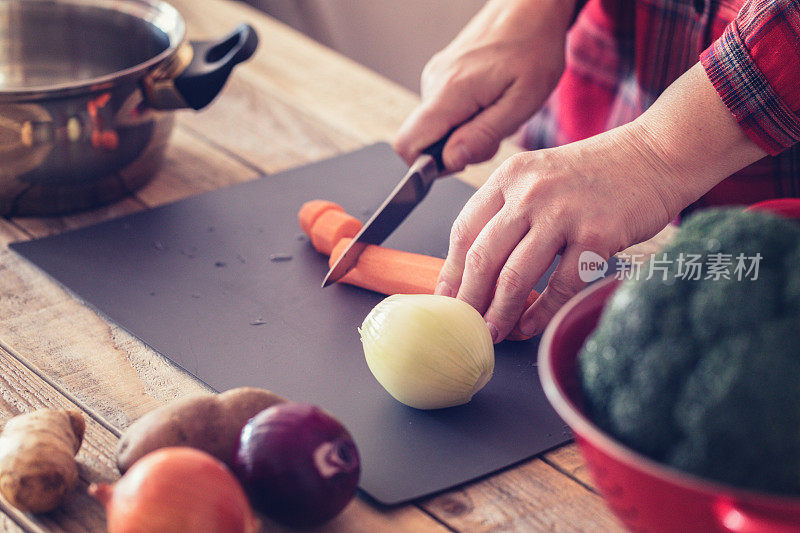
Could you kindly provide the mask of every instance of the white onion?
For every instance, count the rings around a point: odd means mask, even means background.
[[[412,295],[398,294],[384,299],[368,314],[359,330],[368,366],[381,385],[396,399],[406,405],[420,409],[432,409],[449,407],[467,403],[491,378],[494,367],[494,348],[489,330],[481,315],[470,305],[460,300],[443,296],[416,294]]]

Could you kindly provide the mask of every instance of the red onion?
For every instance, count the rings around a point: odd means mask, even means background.
[[[158,533],[168,531],[174,533],[256,533],[260,526],[239,483],[224,464],[207,453],[187,447],[171,447],[160,449],[145,456],[134,464],[115,485],[92,484],[88,491],[103,504],[106,510],[108,533]]]
[[[341,423],[320,408],[307,404],[289,402],[270,407],[253,417],[243,429],[233,464],[233,469],[247,491],[255,507],[277,521],[295,527],[309,527],[320,524],[336,516],[352,498],[356,489],[360,472],[360,463],[357,448],[351,436]]]

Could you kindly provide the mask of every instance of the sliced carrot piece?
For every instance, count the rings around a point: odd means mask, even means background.
[[[333,209],[344,213],[344,209],[336,203],[325,200],[321,200],[317,199],[306,202],[302,205],[298,213],[298,222],[303,231],[310,237],[313,225],[323,212]]]
[[[313,223],[310,235],[312,244],[317,251],[326,255],[330,255],[333,249],[339,241],[345,238],[354,238],[362,228],[362,222],[343,211],[339,211],[335,209],[330,209],[321,213]]]

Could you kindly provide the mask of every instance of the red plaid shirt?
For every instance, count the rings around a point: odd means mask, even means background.
[[[647,109],[668,85],[700,60],[714,86],[747,135],[770,155],[726,179],[691,207],[737,203],[749,203],[773,197],[800,196],[800,131],[800,0],[587,0],[568,36],[566,70],[556,90],[543,108],[524,129],[524,141],[528,149],[561,145],[597,134],[630,121]]]

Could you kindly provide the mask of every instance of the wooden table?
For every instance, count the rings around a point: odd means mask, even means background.
[[[261,47],[253,60],[238,68],[220,98],[203,113],[181,112],[163,168],[149,185],[132,197],[96,210],[58,218],[17,218],[0,220],[0,391],[1,420],[40,407],[78,408],[86,413],[89,424],[79,456],[82,482],[62,509],[44,516],[28,516],[0,501],[0,525],[7,530],[104,530],[104,510],[85,493],[88,482],[116,480],[113,454],[120,432],[142,414],[172,399],[204,390],[204,386],[117,326],[104,319],[6,247],[9,242],[48,235],[108,219],[345,152],[378,141],[390,140],[401,122],[417,101],[416,96],[247,6],[228,0],[171,0],[186,17],[191,38],[217,37],[241,21],[249,21],[260,33]],[[495,530],[540,531],[612,531],[621,529],[595,490],[575,446],[568,445],[470,485],[398,508],[379,509],[359,498],[323,529],[334,531],[472,531]],[[478,185],[509,151],[508,147],[491,163],[470,169],[464,178]]]

